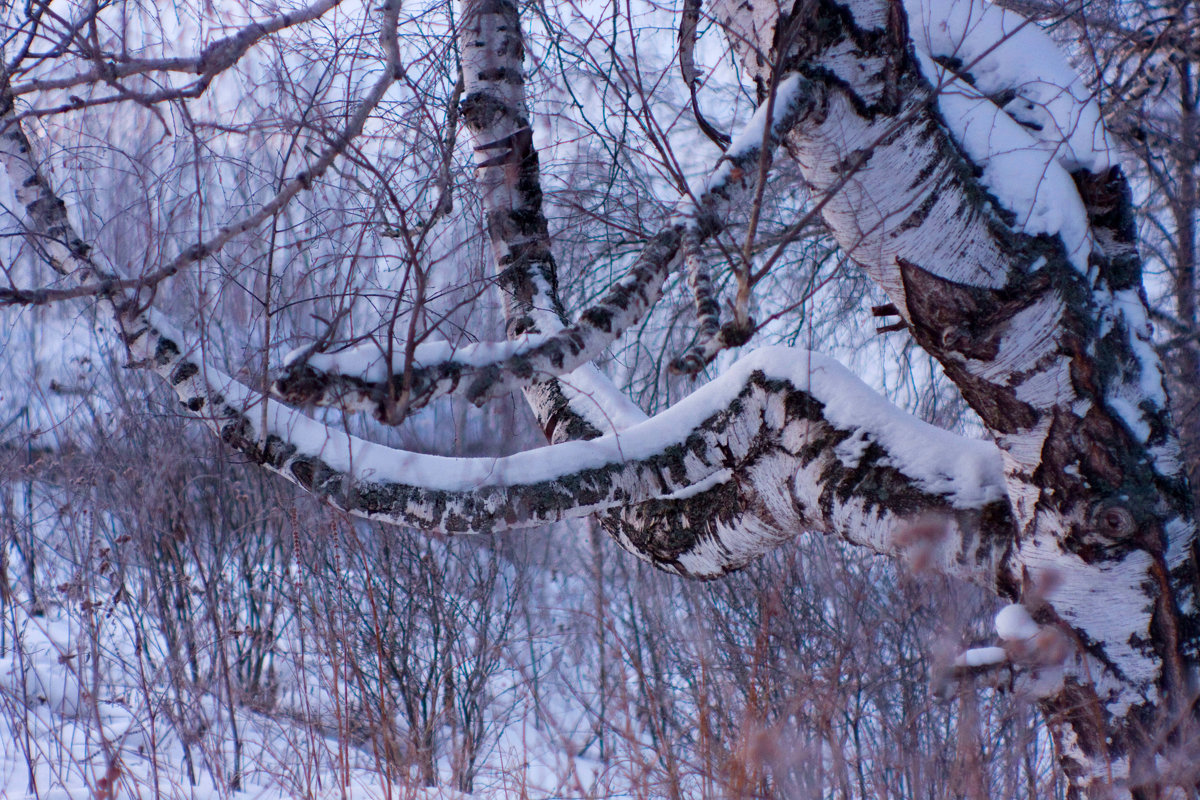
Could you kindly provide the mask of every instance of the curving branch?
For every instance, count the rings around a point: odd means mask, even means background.
[[[403,346],[384,349],[374,343],[333,354],[316,354],[285,364],[284,371],[272,388],[285,401],[300,405],[336,406],[351,411],[371,411],[378,420],[395,425],[439,397],[459,397],[477,405],[523,388],[538,379],[568,374],[597,358],[626,328],[637,323],[660,296],[662,283],[669,273],[679,246],[682,225],[671,225],[650,240],[627,275],[609,289],[599,303],[581,314],[579,320],[550,334],[526,336],[512,342],[468,345],[452,350],[443,343],[416,346],[410,356]],[[386,350],[394,354],[389,361]]]
[[[699,107],[697,89],[700,79],[695,65],[694,52],[700,18],[701,0],[685,0],[681,10],[678,37],[678,56],[681,76],[689,89],[691,106],[696,123],[705,136],[723,151],[731,144],[729,136],[717,130],[705,117]]]
[[[447,459],[385,448],[333,430],[258,394],[207,365],[160,314],[122,302],[115,307],[133,366],[153,370],[171,384],[184,410],[198,417],[237,452],[359,516],[444,532],[488,532],[609,511],[608,521],[624,547],[663,568],[689,576],[714,577],[741,566],[800,530],[825,530],[884,553],[904,556],[990,586],[1006,586],[1011,527],[998,451],[989,444],[962,439],[901,413],[831,360],[803,351],[772,347],[746,358],[721,378],[669,410],[622,433],[558,445],[502,459]],[[26,198],[32,236],[76,243],[80,240],[28,148],[0,148],[4,167],[38,196]],[[62,272],[85,273],[86,247],[78,245],[56,264]],[[713,499],[724,500],[725,510],[712,514]]]
[[[199,417],[231,448],[356,516],[443,533],[489,533],[585,516],[610,509],[633,509],[626,519],[651,523],[619,540],[627,549],[655,565],[690,577],[715,577],[742,566],[803,530],[825,531],[870,548],[996,588],[1008,586],[1007,563],[1012,531],[998,450],[988,443],[963,439],[900,412],[832,360],[813,353],[783,347],[756,351],[716,380],[672,408],[621,433],[586,441],[563,443],[503,458],[444,458],[382,447],[331,429],[253,391],[201,363],[163,319],[151,313],[123,334],[135,366],[154,370],[172,386],[183,408]],[[708,525],[672,529],[664,539],[652,524],[657,514],[712,492],[732,503]],[[748,499],[762,529],[728,524]]]
[[[1019,17],[984,3],[909,0],[904,16],[885,0],[853,0],[840,12],[822,11],[823,26],[770,8],[748,15],[735,0],[716,0],[714,9],[749,75],[761,84],[769,80],[771,63],[806,74],[829,94],[825,118],[793,129],[788,142],[811,189],[828,197],[821,214],[843,250],[885,290],[917,342],[940,362],[1001,447],[1018,530],[1014,566],[1040,622],[1064,624],[1080,644],[1062,684],[1043,700],[1063,752],[1063,764],[1077,787],[1106,784],[1134,773],[1152,775],[1155,748],[1189,724],[1200,643],[1194,576],[1195,528],[1150,332],[1123,175],[1112,165],[1097,109],[1048,37]],[[1148,725],[1165,696],[1179,713]],[[847,163],[858,164],[852,180],[844,181]]]
[[[273,390],[286,402],[301,405],[335,406],[350,411],[371,411],[378,420],[396,425],[437,398],[453,395],[478,405],[539,381],[571,373],[600,356],[625,330],[641,321],[661,295],[662,285],[687,250],[691,261],[699,258],[696,247],[723,227],[738,199],[754,186],[759,164],[790,129],[820,108],[819,97],[808,90],[809,82],[795,74],[781,81],[772,103],[763,103],[699,190],[683,201],[669,224],[649,240],[627,273],[573,323],[565,325],[531,301],[528,312],[538,316],[539,333],[507,342],[470,345],[451,351],[442,343],[418,346],[409,354],[405,348],[369,344],[332,354],[307,354],[287,363]],[[520,201],[540,215],[540,189],[528,164],[537,158],[520,96],[521,113],[494,114],[494,108],[504,102],[491,76],[500,75],[505,83],[521,70],[520,59],[504,50],[505,64],[483,68],[464,59],[464,115],[477,141],[478,168],[483,174],[515,165],[527,172],[524,181],[504,188],[507,193],[532,195]],[[492,237],[504,269],[514,273],[513,260],[528,257],[552,275],[555,269],[544,231],[524,232],[510,226]],[[553,287],[557,280],[545,280],[546,308],[561,309]],[[516,256],[532,246],[546,253]],[[505,212],[489,213],[490,226]],[[692,266],[692,283],[697,285],[697,266]],[[495,193],[484,201],[496,205]]]
[[[685,262],[688,268],[688,284],[692,292],[697,323],[695,342],[670,364],[670,368],[675,372],[691,375],[699,373],[726,346],[721,338],[720,307],[707,264],[701,254],[699,236],[692,235],[685,238],[683,245]]]
[[[618,435],[566,443],[501,459],[451,459],[393,450],[333,430],[253,391],[208,366],[160,314],[125,306],[117,310],[133,366],[153,370],[171,385],[185,411],[198,417],[234,450],[346,510],[363,517],[449,533],[498,531],[615,510],[622,545],[658,566],[693,577],[714,577],[739,567],[801,530],[823,530],[884,553],[904,556],[987,585],[1003,585],[1011,528],[998,451],[987,443],[965,440],[899,412],[833,361],[805,351],[769,347],[746,358],[726,374],[671,409]],[[11,176],[34,175],[42,197],[32,207],[52,210],[29,218],[32,227],[50,224],[66,242],[78,240],[61,204],[43,179],[30,152],[3,149],[0,158]],[[663,528],[661,523],[717,496],[726,501],[726,510],[690,527]],[[759,524],[747,526],[735,510],[742,508]]]
[[[155,271],[135,277],[124,277],[96,264],[89,256],[90,249],[71,228],[62,201],[56,197],[41,174],[21,126],[13,95],[7,88],[6,76],[0,89],[0,155],[14,180],[18,199],[33,222],[34,244],[52,269],[62,275],[74,274],[77,285],[64,288],[0,288],[0,305],[40,305],[84,297],[115,299],[128,292],[154,288],[186,267],[214,255],[239,235],[254,229],[281,212],[293,198],[323,176],[360,133],[398,74],[400,61],[394,35],[381,37],[387,67],[359,102],[330,145],[318,152],[308,168],[284,182],[274,196],[252,213],[225,226],[206,239],[187,248]],[[283,14],[257,26],[250,26],[210,47],[211,59],[238,59],[263,34],[318,16],[341,1],[324,0],[297,16]],[[399,14],[385,9],[385,17],[392,19]]]

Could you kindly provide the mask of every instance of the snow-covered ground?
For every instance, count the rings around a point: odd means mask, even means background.
[[[437,765],[439,786],[426,788],[415,772],[386,766],[378,738],[367,740],[354,717],[357,689],[318,652],[288,654],[295,660],[280,659],[274,673],[278,688],[269,711],[239,705],[232,721],[213,675],[200,677],[213,691],[173,681],[161,642],[146,642],[143,612],[127,601],[83,601],[48,604],[43,613],[29,614],[26,604],[6,602],[0,640],[0,742],[0,798],[164,797],[169,798],[459,798],[469,796],[452,789],[454,753],[443,751]],[[508,664],[490,678],[494,694],[472,798],[638,797],[655,796],[655,791],[639,786],[647,771],[637,758],[603,762],[578,754],[594,736],[580,703],[586,665],[565,663],[559,656],[556,669],[540,677],[543,692],[535,712],[524,679],[530,664]],[[527,649],[549,659],[546,643],[530,642]],[[575,672],[574,686],[563,677]]]

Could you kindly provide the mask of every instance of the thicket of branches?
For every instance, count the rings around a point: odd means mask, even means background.
[[[95,789],[159,778],[129,772],[133,754],[182,753],[181,780],[228,792],[273,781],[298,796],[375,771],[390,791],[420,784],[537,793],[511,735],[524,724],[560,759],[547,795],[591,796],[619,790],[641,797],[1050,797],[1066,792],[1042,718],[1012,687],[952,676],[956,654],[989,636],[994,601],[975,589],[861,554],[838,542],[804,537],[718,583],[686,584],[624,558],[590,521],[497,538],[444,539],[380,528],[327,508],[247,465],[184,423],[170,392],[122,369],[127,354],[105,337],[113,323],[96,298],[114,292],[101,276],[83,287],[50,274],[16,207],[5,210],[3,344],[0,588],[0,703],[35,795],[77,776]],[[208,361],[266,393],[288,351],[373,342],[504,339],[468,137],[460,133],[455,6],[444,2],[399,10],[398,80],[383,92],[378,12],[327,0],[300,10],[262,6],[164,9],[133,2],[3,5],[4,78],[82,237],[99,253],[121,253],[132,292],[198,333]],[[678,8],[562,4],[526,8],[528,87],[564,301],[572,310],[592,305],[670,216],[676,200],[756,107],[719,33],[701,13],[693,60],[680,80]],[[1200,335],[1196,291],[1199,12],[1194,3],[1006,1],[1060,40],[1095,90],[1135,188],[1159,350],[1172,372],[1172,401],[1192,472],[1200,461]],[[745,231],[704,245],[719,301],[763,342],[818,343],[860,366],[895,401],[944,428],[977,425],[937,367],[899,329],[876,334],[871,309],[887,300],[850,267],[817,223],[788,158],[779,157]],[[518,397],[478,408],[439,400],[397,429],[325,408],[329,425],[429,453],[493,456],[542,444],[540,427]],[[603,367],[648,412],[690,392],[694,380],[668,368],[696,338],[693,298],[682,273],[667,282],[664,301],[606,355]],[[37,686],[24,679],[45,659],[67,663],[65,686]],[[66,620],[72,636],[54,642],[52,622]],[[88,760],[69,744],[88,741]]]

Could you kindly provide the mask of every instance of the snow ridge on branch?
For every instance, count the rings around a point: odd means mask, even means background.
[[[254,392],[198,361],[163,319],[151,314],[147,326],[124,334],[137,365],[154,370],[172,385],[183,408],[200,417],[233,449],[356,516],[443,533],[489,533],[661,502],[679,502],[714,489],[737,490],[746,481],[769,516],[771,534],[713,535],[715,529],[673,530],[670,557],[663,558],[660,541],[619,539],[633,553],[671,571],[694,577],[715,577],[748,563],[801,529],[839,534],[881,552],[915,558],[971,580],[988,582],[1001,572],[1010,529],[1000,455],[990,443],[963,439],[898,411],[833,360],[802,350],[768,347],[747,356],[719,378],[661,414],[626,431],[588,441],[567,442],[502,458],[445,458],[387,448],[344,434]],[[931,525],[933,534],[908,535]]]

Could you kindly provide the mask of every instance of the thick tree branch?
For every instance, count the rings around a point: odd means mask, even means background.
[[[179,72],[199,75],[209,80],[235,64],[254,46],[265,38],[288,28],[318,19],[340,4],[341,0],[319,0],[309,6],[247,25],[230,35],[213,42],[196,56],[149,59],[122,57],[101,53],[87,54],[96,64],[90,69],[73,74],[49,78],[36,78],[11,84],[11,93],[15,96],[36,92],[70,89],[79,86],[90,86],[100,83],[111,83],[125,78],[156,72]]]
[[[504,458],[453,459],[394,450],[347,436],[270,400],[265,415],[253,406],[264,401],[246,388],[200,363],[161,319],[150,314],[144,327],[124,333],[136,365],[152,369],[171,384],[185,409],[200,416],[230,447],[351,513],[371,519],[447,533],[484,533],[531,526],[617,508],[644,524],[620,540],[632,552],[662,568],[691,577],[715,577],[742,566],[802,530],[833,532],[855,543],[996,588],[1006,586],[1006,563],[1012,532],[998,451],[983,442],[964,440],[896,410],[832,360],[804,351],[776,347],[758,351],[675,407],[624,432],[588,441],[564,443]],[[706,493],[716,493],[728,503],[709,524],[671,529],[667,538],[654,525],[657,516]],[[735,510],[747,506],[762,527],[746,527]]]
[[[650,239],[628,272],[574,322],[564,327],[555,320],[543,320],[540,327],[558,330],[501,345],[492,343],[464,347],[449,353],[444,345],[418,346],[411,355],[402,347],[381,347],[371,344],[334,354],[308,355],[287,366],[284,375],[276,382],[275,391],[287,402],[372,411],[378,419],[395,424],[439,397],[458,396],[478,405],[547,378],[568,374],[598,357],[625,330],[641,321],[660,296],[663,283],[677,263],[684,239],[693,241],[692,259],[698,258],[695,247],[724,224],[734,200],[742,195],[761,161],[784,133],[818,106],[804,79],[793,76],[781,83],[774,106],[763,104],[695,197],[685,199],[671,223]],[[480,170],[499,169],[534,156],[529,127],[506,131],[501,123],[475,129]],[[468,80],[468,98],[477,103],[488,89]],[[512,251],[524,244],[517,239],[504,245]]]
[[[748,15],[737,3],[719,0],[714,7],[750,75],[764,86],[776,61],[825,85],[830,100],[825,118],[794,130],[789,142],[813,191],[828,198],[822,214],[842,248],[880,284],[920,345],[938,359],[1001,446],[1020,535],[1014,561],[1028,603],[1042,622],[1063,620],[1081,645],[1062,687],[1045,699],[1071,777],[1081,787],[1153,768],[1146,762],[1174,724],[1190,725],[1198,640],[1191,561],[1195,532],[1149,331],[1138,263],[1126,225],[1123,179],[1110,165],[1097,111],[1049,40],[1022,20],[980,3],[907,3],[908,21],[894,3],[858,0],[843,8],[817,3]],[[1152,719],[1165,695],[1175,704],[1179,715]],[[861,165],[851,181],[843,181],[850,161]],[[776,42],[794,43],[786,53],[772,51]]]

